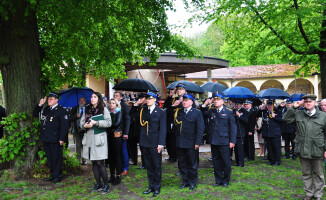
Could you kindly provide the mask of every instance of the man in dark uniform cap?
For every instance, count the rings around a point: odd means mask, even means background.
[[[170,92],[169,96],[167,98],[164,103],[163,107],[166,108],[167,128],[166,142],[166,146],[169,157],[167,160],[170,162],[176,162],[177,160],[176,143],[176,137],[175,132],[172,131],[172,128],[174,119],[174,115],[176,111],[177,108],[181,108],[181,106],[182,96],[186,93],[185,86],[182,84],[177,84],[176,88]],[[177,94],[177,97],[173,97],[174,94]],[[172,106],[176,104],[178,103],[178,105],[176,106]]]
[[[46,178],[45,181],[51,181],[56,184],[62,180],[62,173],[63,151],[63,144],[67,136],[68,130],[68,117],[66,111],[62,106],[58,105],[58,95],[54,93],[50,93],[48,96],[48,100],[46,96],[41,100],[34,110],[33,115],[36,117],[40,117],[41,127],[40,135],[40,139],[43,143],[43,147],[50,167],[50,177]],[[42,111],[43,104],[47,101],[47,105]]]
[[[219,94],[215,94],[213,97],[214,108],[211,108],[208,112],[209,121],[208,128],[208,140],[211,145],[212,156],[214,169],[215,182],[214,186],[219,186],[228,187],[231,175],[231,171],[230,148],[235,147],[236,139],[237,129],[232,109],[228,108],[224,105],[224,97]]]
[[[294,161],[297,157],[294,152],[295,147],[295,143],[294,143],[296,127],[295,122],[290,123],[286,123],[284,120],[282,131],[283,131],[283,138],[285,141],[285,155],[283,158],[287,159],[290,158],[291,155]],[[293,106],[293,101],[292,99],[288,99],[286,102],[286,108],[282,110],[282,116],[285,114],[287,110]],[[291,152],[290,150],[290,142],[292,147]]]
[[[140,138],[140,146],[142,154],[144,154],[144,162],[147,173],[149,184],[149,189],[143,192],[145,194],[149,194],[154,191],[153,197],[156,197],[160,192],[162,176],[161,164],[162,162],[162,148],[164,147],[166,134],[166,115],[164,111],[155,105],[157,97],[154,93],[150,92],[146,94],[146,101],[147,105],[140,109],[140,123],[141,127]]]
[[[262,134],[265,139],[267,144],[269,165],[273,165],[276,166],[280,165],[281,161],[281,131],[282,115],[280,111],[274,108],[274,101],[272,100],[268,100],[267,103],[267,110],[265,107],[261,107],[261,110],[258,111],[257,116],[262,116],[263,121],[262,130]]]
[[[180,187],[181,188],[189,187],[190,190],[194,190],[197,182],[198,176],[198,156],[197,156],[200,144],[201,144],[204,130],[204,122],[203,117],[201,111],[196,109],[192,107],[194,100],[191,95],[187,94],[183,96],[183,103],[182,101],[183,108],[177,111],[175,119],[176,143],[178,157],[178,161],[183,181]]]

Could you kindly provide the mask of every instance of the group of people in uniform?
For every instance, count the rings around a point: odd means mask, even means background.
[[[189,190],[195,190],[198,178],[199,148],[203,143],[203,137],[206,133],[206,142],[211,145],[211,150],[215,181],[214,186],[219,187],[228,187],[231,176],[231,157],[234,152],[235,166],[245,167],[245,156],[248,161],[255,160],[255,150],[254,135],[257,131],[257,118],[261,118],[262,124],[261,130],[268,152],[267,157],[269,165],[277,166],[281,165],[281,137],[285,139],[285,157],[296,159],[298,155],[303,168],[303,174],[307,199],[314,197],[318,199],[322,196],[321,185],[324,186],[323,170],[319,170],[325,154],[326,113],[317,108],[316,95],[306,95],[302,101],[293,102],[289,100],[276,108],[274,100],[269,100],[262,106],[254,108],[252,100],[248,99],[244,101],[236,99],[232,101],[232,107],[227,107],[224,95],[216,94],[199,106],[192,95],[188,94],[184,85],[178,84],[175,89],[171,91],[162,108],[157,107],[157,94],[149,92],[140,95],[137,101],[132,105],[128,114],[133,124],[133,130],[139,133],[139,142],[142,164],[147,171],[149,186],[143,193],[152,194],[154,198],[159,195],[162,181],[162,151],[165,145],[169,156],[168,162],[178,162],[178,168],[182,178],[181,188],[189,187]],[[55,183],[62,180],[62,151],[63,137],[67,132],[67,118],[63,108],[57,104],[58,97],[51,93],[48,99],[48,106],[42,110],[42,106],[46,99],[42,99],[36,108],[34,114],[39,114],[42,126],[40,139],[44,142],[44,147],[50,166],[50,177],[46,180],[50,180]],[[84,162],[88,159],[92,161],[94,175],[97,182],[94,190],[100,190],[105,194],[108,190],[108,181],[105,179],[101,161],[107,159],[107,153],[102,157],[91,159],[99,152],[95,151],[84,156],[85,152],[83,154]],[[79,127],[89,133],[89,129],[100,128],[109,128],[114,121],[109,117],[105,117],[97,121],[87,121],[87,111],[79,110],[81,119]],[[95,146],[89,145],[86,151],[90,152],[98,146],[103,144],[96,144],[98,135],[93,131],[88,136],[86,140],[94,142]],[[127,139],[129,135],[122,131],[122,135]],[[61,156],[52,152],[59,150]],[[104,184],[102,184],[99,176],[103,178]],[[313,185],[314,173],[315,188]],[[106,123],[100,122],[107,119]],[[102,143],[107,142],[104,138]],[[97,108],[95,104],[95,113]]]

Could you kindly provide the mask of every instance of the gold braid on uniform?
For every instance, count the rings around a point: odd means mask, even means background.
[[[176,98],[174,97],[172,101],[172,106],[174,103]]]
[[[147,134],[148,136],[148,132],[149,126],[148,121],[143,122],[142,118],[142,114],[144,107],[143,107],[140,112],[140,122],[141,126],[146,126],[147,124]]]
[[[208,109],[209,111],[211,109],[213,104],[211,104]]]
[[[182,121],[178,121],[177,119],[177,115],[179,110],[179,108],[176,108],[175,114],[174,115],[174,119],[175,125],[180,125],[180,133],[181,135],[182,125]]]

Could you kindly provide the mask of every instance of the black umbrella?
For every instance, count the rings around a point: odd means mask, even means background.
[[[149,91],[154,92],[159,92],[158,88],[147,80],[139,79],[135,79],[127,79],[122,81],[114,86],[113,89],[118,90],[126,91],[141,92],[145,92]]]
[[[204,93],[204,90],[198,85],[190,81],[176,81],[172,83],[168,86],[167,85],[167,89],[173,90],[179,83],[184,85],[187,92],[198,93]]]
[[[204,91],[215,93],[221,94],[222,92],[228,88],[228,87],[225,86],[219,83],[209,82],[205,83],[200,86]]]

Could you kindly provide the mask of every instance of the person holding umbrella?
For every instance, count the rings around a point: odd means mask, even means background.
[[[262,134],[267,143],[268,157],[269,163],[268,161],[268,165],[279,166],[281,162],[281,132],[282,114],[276,109],[274,109],[274,100],[268,100],[267,103],[267,108],[264,106],[261,107],[261,110],[258,111],[257,116],[262,116],[263,121],[262,130]]]

